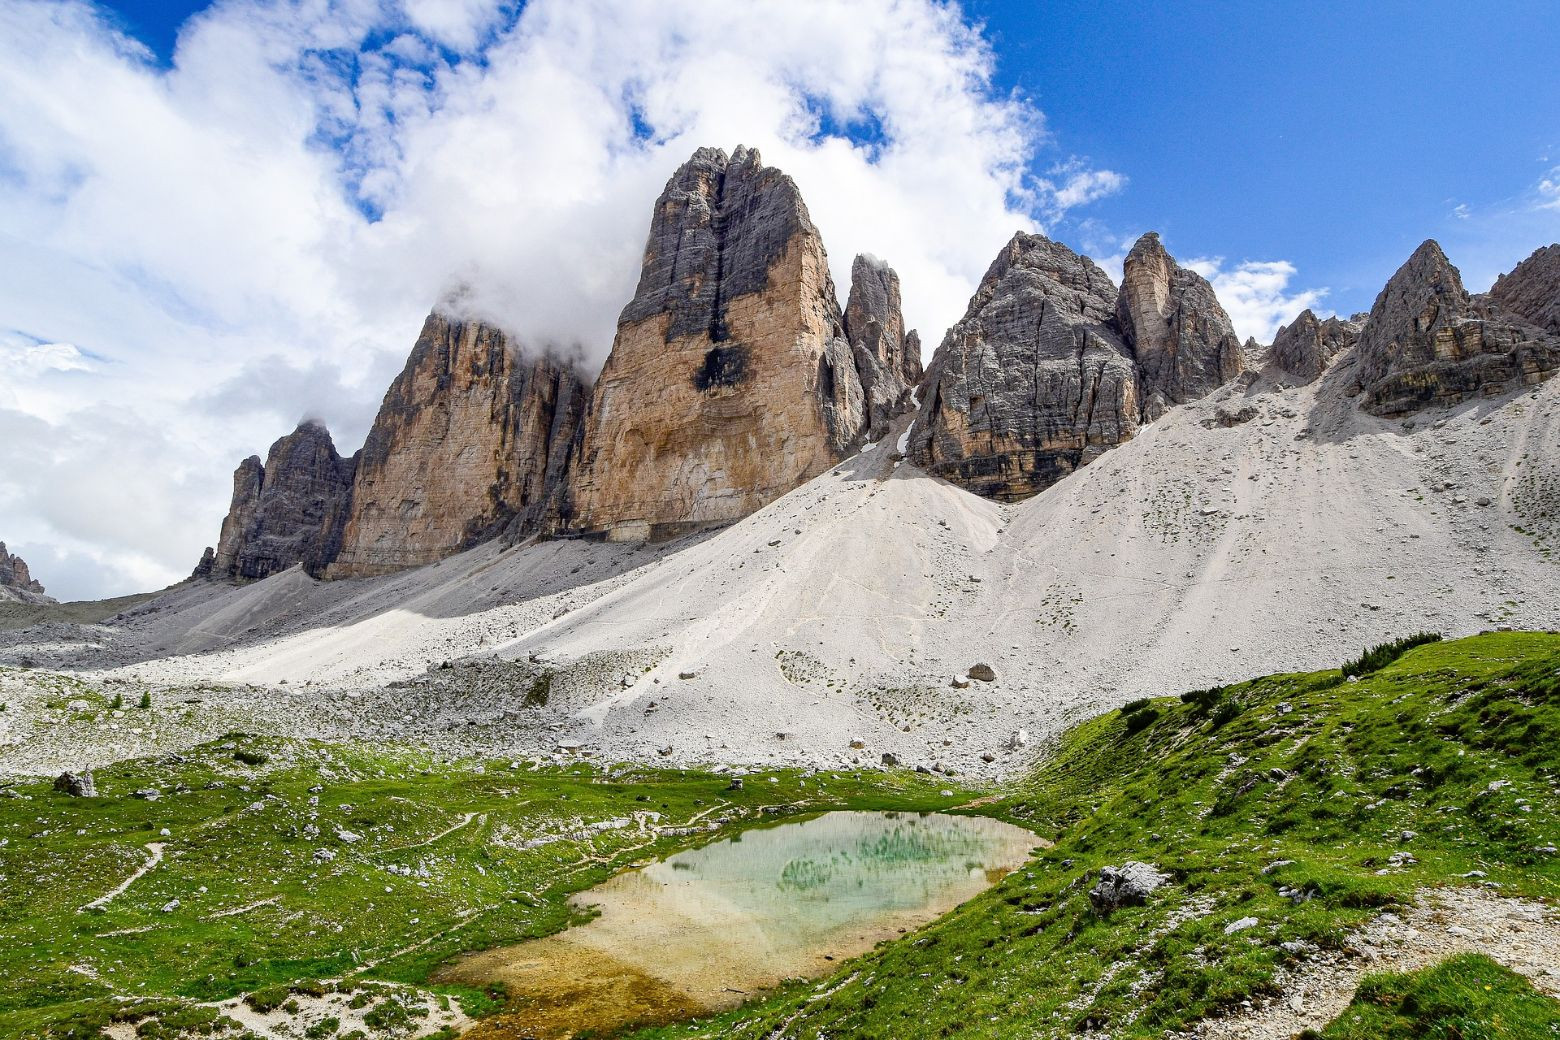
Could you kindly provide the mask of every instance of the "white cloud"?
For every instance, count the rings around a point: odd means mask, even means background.
[[[124,561],[100,581],[62,590],[67,596],[116,593],[181,577],[216,534],[236,461],[265,447],[305,413],[324,416],[345,452],[355,448],[429,306],[457,281],[470,284],[472,308],[532,342],[577,346],[598,364],[634,285],[653,198],[695,146],[751,144],[797,180],[827,244],[841,295],[856,251],[883,255],[902,275],[908,320],[934,346],[1011,232],[1121,189],[1121,176],[1069,159],[1038,180],[1027,172],[1048,144],[1040,112],[992,89],[993,51],[957,7],[929,0],[759,0],[735,5],[679,0],[327,0],[226,0],[187,21],[167,69],[82,0],[3,0],[0,4],[0,263],[9,274],[0,283],[0,418],[17,436],[0,437],[0,534],[78,560]]]
[[[1298,271],[1289,261],[1244,261],[1226,269],[1223,257],[1184,260],[1183,265],[1208,279],[1241,340],[1254,337],[1261,344],[1270,344],[1279,326],[1289,323],[1305,309],[1317,309],[1327,290],[1323,288],[1289,291],[1289,284]]]
[[[1127,178],[1118,172],[1090,167],[1086,160],[1075,157],[1050,169],[1047,176],[1039,181],[1045,207],[1051,216],[1059,216],[1067,211],[1119,193],[1126,187]]]
[[[1540,181],[1537,188],[1539,200],[1539,208],[1550,209],[1560,209],[1560,167],[1556,167],[1548,172]]]

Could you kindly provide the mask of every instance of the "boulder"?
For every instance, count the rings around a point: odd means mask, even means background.
[[[1145,904],[1151,894],[1171,879],[1151,864],[1135,861],[1128,861],[1119,867],[1109,866],[1101,868],[1096,885],[1088,893],[1088,898],[1097,912],[1106,913],[1124,906]]]
[[[972,679],[988,683],[995,681],[997,677],[995,671],[989,664],[982,663],[978,663],[968,668],[967,673],[968,677]]]
[[[68,771],[62,773],[53,781],[53,789],[73,797],[95,797],[97,793],[95,785],[95,780],[90,770],[85,770],[80,773]]]

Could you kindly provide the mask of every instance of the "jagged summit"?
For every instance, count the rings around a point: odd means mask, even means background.
[[[1001,250],[977,289],[963,319],[949,330],[927,371],[927,387],[909,445],[911,458],[925,469],[983,495],[1010,500],[1028,497],[1135,434],[1143,416],[1138,381],[1131,350],[1115,325],[1116,286],[1094,262],[1043,236],[1019,233]]]
[[[1201,398],[1245,369],[1241,344],[1211,285],[1202,276],[1177,264],[1163,246],[1157,232],[1148,232],[1139,238],[1124,261],[1122,288],[1116,306],[1118,326],[1133,346],[1151,400],[1149,408],[1157,414],[1167,406]]]
[[[1490,291],[1491,298],[1515,315],[1552,334],[1560,335],[1560,244],[1552,244],[1538,249],[1511,272],[1499,277]]]
[[[273,443],[263,464],[257,455],[245,459],[234,473],[231,505],[209,565],[204,559],[196,572],[236,580],[257,580],[301,563],[312,574],[319,575],[337,554],[349,504],[357,457],[341,458],[325,425],[307,418],[292,432]]]
[[[27,564],[20,556],[9,554],[4,542],[0,542],[0,590],[8,590],[15,593],[23,593],[32,596],[45,596],[45,587],[32,577]]]
[[[913,330],[906,332],[902,315],[900,281],[895,270],[879,258],[861,254],[853,260],[849,295],[843,318],[845,335],[850,344],[865,398],[869,424],[866,436],[870,442],[884,438],[893,419],[906,409],[911,391],[923,376],[919,339]]]
[[[869,419],[861,379],[856,369],[822,243],[792,179],[764,164],[756,150],[739,147],[729,158],[719,149],[700,149],[671,177],[654,208],[638,290],[621,314],[612,350],[595,387],[572,484],[570,530],[617,539],[638,539],[738,520],[833,464],[861,434]]]
[[[1454,404],[1472,397],[1494,395],[1543,380],[1560,368],[1560,340],[1502,306],[1493,296],[1472,296],[1465,290],[1459,272],[1435,240],[1425,240],[1391,278],[1377,298],[1358,340],[1359,378],[1367,408],[1379,415],[1400,415],[1426,406]]]
[[[559,512],[568,458],[583,411],[587,386],[570,363],[525,347],[503,331],[479,321],[458,319],[437,311],[429,315],[404,368],[388,390],[364,446],[353,485],[352,504],[338,553],[326,573],[331,577],[354,577],[388,572],[435,561],[509,529],[529,532],[554,523]]]
[[[1288,325],[1279,328],[1272,346],[1272,361],[1303,382],[1310,382],[1320,377],[1336,358],[1353,348],[1358,339],[1363,322],[1334,316],[1322,320],[1308,307]]]

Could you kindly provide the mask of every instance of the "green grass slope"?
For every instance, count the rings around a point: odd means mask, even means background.
[[[1433,967],[1410,973],[1383,973],[1365,978],[1350,1006],[1322,1032],[1308,1031],[1301,1040],[1543,1040],[1548,1037],[1560,1037],[1560,1004],[1538,993],[1524,978],[1481,955],[1460,955]]]
[[[1339,949],[1364,921],[1427,886],[1485,884],[1509,894],[1554,901],[1560,889],[1560,640],[1554,634],[1501,633],[1419,647],[1352,682],[1339,671],[1272,676],[1224,689],[1138,703],[1079,725],[1011,798],[986,807],[1055,841],[1027,867],[917,935],[885,945],[822,982],[797,984],[765,1001],[699,1023],[642,1032],[648,1037],[767,1037],[893,1040],[903,1037],[1060,1037],[1093,1028],[1117,1037],[1160,1037],[1274,991],[1276,971],[1319,950]],[[1131,860],[1153,863],[1172,878],[1146,905],[1098,914],[1086,896],[1099,867]]]
[[[258,991],[262,1003],[285,1001],[289,984],[317,991],[317,979],[352,977],[418,984],[451,956],[557,930],[571,920],[565,896],[596,883],[629,862],[671,851],[750,824],[836,808],[946,808],[972,795],[915,775],[760,773],[733,791],[726,776],[636,767],[513,767],[507,762],[440,763],[412,752],[233,736],[179,755],[124,763],[96,772],[98,797],[72,798],[41,780],[9,785],[0,796],[0,1037],[97,1037],[103,1024],[156,1016],[141,1032],[149,1038],[215,1032],[211,1014],[189,1004]],[[161,860],[111,900],[101,901],[152,859],[149,843],[161,846]],[[485,995],[450,991],[476,1012],[492,1009]],[[389,1021],[382,1035],[400,1035],[406,1023]]]

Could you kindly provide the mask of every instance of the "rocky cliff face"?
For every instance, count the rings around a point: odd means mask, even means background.
[[[1560,369],[1560,339],[1529,323],[1488,296],[1472,296],[1464,290],[1459,273],[1436,242],[1427,240],[1393,276],[1376,300],[1358,341],[1359,373],[1365,408],[1379,415],[1394,417],[1423,407],[1454,404],[1476,396],[1491,396],[1541,381]],[[1509,285],[1505,295],[1527,298]]]
[[[264,464],[256,455],[244,460],[234,473],[233,497],[214,553],[198,567],[194,576],[254,581],[301,563],[312,574],[319,576],[337,553],[350,502],[356,458],[342,459],[324,425],[307,420],[272,445]]]
[[[569,449],[583,412],[586,388],[571,365],[546,356],[531,356],[501,331],[479,322],[455,320],[437,311],[429,316],[405,367],[389,389],[360,456],[353,485],[351,510],[341,537],[339,552],[326,572],[331,578],[373,575],[433,562],[505,530],[531,530],[550,525],[561,511]]]
[[[41,595],[45,593],[44,586],[32,577],[26,563],[21,557],[9,554],[4,543],[0,541],[0,587],[18,592]]]
[[[909,454],[923,468],[982,495],[1014,501],[1035,493],[1135,434],[1142,420],[1140,385],[1131,350],[1115,323],[1117,291],[1109,277],[1093,261],[1041,236],[1019,233],[1008,244],[985,275],[963,318],[949,330],[928,371],[928,387],[912,431]]]
[[[1279,329],[1272,347],[1272,360],[1302,382],[1311,382],[1319,378],[1335,358],[1357,342],[1362,322],[1334,317],[1321,320],[1310,309],[1306,309],[1290,324]]]
[[[1498,278],[1489,295],[1500,306],[1550,334],[1560,335],[1560,243],[1539,248],[1511,272]]]
[[[920,340],[914,331],[906,332],[902,315],[900,285],[897,274],[886,263],[860,254],[853,262],[849,296],[843,319],[846,338],[851,346],[854,364],[860,380],[868,414],[867,441],[878,441],[886,435],[891,420],[906,409],[912,389],[921,380]]]
[[[618,539],[642,539],[739,519],[835,463],[868,425],[868,404],[856,369],[821,240],[791,179],[764,164],[756,151],[739,147],[730,157],[718,149],[701,149],[673,175],[656,204],[637,292],[620,317],[613,348],[595,387],[572,485],[571,530]]]
[[[1125,261],[1121,291],[1115,309],[1120,330],[1132,344],[1144,379],[1148,412],[1160,415],[1165,407],[1201,398],[1241,372],[1245,366],[1241,345],[1210,284],[1198,274],[1179,266],[1163,247],[1157,234],[1151,232],[1138,239]]]

